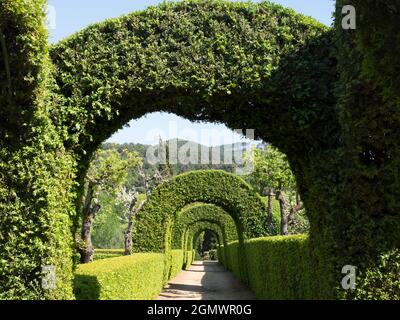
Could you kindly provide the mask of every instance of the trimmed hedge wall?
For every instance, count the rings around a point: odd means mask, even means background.
[[[146,300],[153,299],[160,293],[163,286],[163,277],[165,266],[165,258],[164,254],[158,253],[137,253],[130,256],[126,256],[106,259],[97,261],[87,264],[80,265],[77,270],[75,278],[75,295],[77,300]]]
[[[122,256],[124,255],[124,249],[97,249],[96,247],[94,254],[94,259],[95,261],[98,260],[115,257]]]
[[[298,235],[296,236],[282,236],[259,238],[249,240],[245,242],[245,248],[247,255],[248,278],[243,280],[239,266],[239,257],[238,242],[229,243],[226,247],[219,247],[218,255],[225,253],[229,261],[219,260],[240,279],[246,282],[259,299],[320,299],[325,297],[320,295],[319,283],[323,275],[317,273],[314,257],[311,253],[309,245],[308,236],[304,235]]]
[[[195,250],[187,250],[184,258],[184,262],[183,269],[187,269],[193,262],[195,258]]]
[[[336,5],[336,37],[335,41],[340,49],[337,55],[340,78],[337,83],[338,115],[340,120],[342,145],[339,151],[340,159],[337,163],[342,178],[337,185],[341,196],[337,202],[336,211],[331,214],[343,227],[332,231],[336,240],[332,255],[339,257],[335,262],[336,271],[346,264],[357,266],[357,278],[360,288],[355,291],[341,291],[340,297],[349,299],[368,298],[382,299],[387,291],[389,297],[397,290],[397,299],[400,299],[400,284],[393,278],[389,281],[370,281],[381,278],[382,269],[390,270],[395,273],[400,274],[400,256],[393,255],[400,247],[400,181],[399,177],[400,165],[400,54],[400,39],[399,26],[400,2],[388,0],[337,0]],[[353,5],[356,9],[356,30],[343,30],[340,23],[343,16],[341,10],[344,5]],[[342,276],[338,271],[337,280]],[[383,260],[387,265],[382,268]]]
[[[171,254],[172,258],[171,261],[171,266],[169,276],[170,279],[173,278],[182,270],[184,261],[184,252],[182,249],[178,249],[176,250],[171,250]]]
[[[239,243],[237,240],[226,245],[220,245],[218,248],[218,254],[219,260],[228,270],[233,272],[237,277],[243,281],[247,281],[243,276],[240,270],[240,262],[241,264],[239,249]]]

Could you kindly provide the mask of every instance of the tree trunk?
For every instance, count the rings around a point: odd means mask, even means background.
[[[81,263],[88,263],[93,261],[94,250],[91,239],[92,226],[94,218],[100,209],[100,205],[95,203],[92,207],[92,203],[94,191],[94,183],[89,183],[87,194],[85,200],[85,204],[83,214],[82,228],[81,233],[81,237],[82,245],[80,250],[81,258]]]
[[[268,228],[272,236],[273,233],[274,234],[273,215],[273,202],[274,190],[272,187],[270,190],[269,188],[268,199]]]
[[[131,202],[129,216],[128,218],[129,220],[127,229],[124,235],[125,243],[125,248],[124,255],[131,255],[132,253],[132,238],[133,224],[133,220],[135,216],[142,208],[146,201],[147,200],[142,201],[137,208],[134,208],[135,205],[137,201],[137,199]]]
[[[279,202],[280,203],[281,223],[281,235],[288,235],[288,217],[286,213],[286,203],[285,196],[283,191],[278,191],[276,194],[276,198]]]
[[[291,208],[288,218],[288,222],[292,221],[293,220],[296,213],[304,208],[304,205],[300,198],[300,196],[299,192],[296,192],[296,204],[295,206]]]

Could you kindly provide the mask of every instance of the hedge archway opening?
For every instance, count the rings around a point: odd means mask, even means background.
[[[164,252],[168,258],[174,243],[174,225],[182,215],[182,209],[199,202],[208,204],[222,209],[229,214],[234,222],[241,249],[243,254],[243,267],[245,259],[244,240],[269,235],[269,230],[267,226],[267,210],[266,201],[250,186],[241,178],[233,174],[216,170],[201,170],[185,173],[177,176],[154,189],[148,201],[137,215],[132,236],[133,252]],[[210,215],[219,215],[221,211],[215,211]],[[167,259],[166,270],[170,269],[170,264]],[[221,221],[216,220],[209,217],[211,221],[217,221],[221,226]],[[195,212],[199,213],[199,209],[195,208]]]
[[[217,240],[219,246],[227,244],[227,240],[222,228],[219,224],[211,221],[203,221],[199,220],[201,221],[194,222],[187,226],[186,233],[186,239],[185,243],[186,251],[189,252],[197,249],[194,246],[202,233],[208,230],[214,234]]]
[[[4,40],[1,52],[4,63],[0,63],[0,113],[5,125],[1,126],[0,155],[2,172],[0,179],[2,222],[0,229],[3,239],[0,251],[1,277],[8,280],[0,285],[1,297],[50,298],[70,298],[72,294],[71,281],[73,274],[73,237],[69,228],[76,216],[73,206],[80,201],[82,188],[76,188],[76,182],[81,183],[94,150],[113,133],[129,121],[154,111],[171,112],[189,119],[224,123],[231,128],[254,128],[258,138],[271,143],[287,154],[310,220],[310,241],[313,255],[318,259],[319,297],[353,297],[351,292],[338,292],[344,264],[360,266],[360,280],[368,269],[378,274],[379,256],[400,246],[397,192],[400,188],[396,173],[399,167],[398,110],[396,55],[393,44],[397,44],[393,6],[382,4],[379,8],[370,1],[351,0],[365,18],[356,31],[344,32],[341,26],[341,9],[346,1],[337,0],[337,28],[330,29],[291,10],[266,2],[258,4],[217,1],[186,1],[163,5],[91,26],[49,49],[45,27],[45,0],[3,0],[0,5],[0,25]],[[55,265],[60,280],[55,290],[47,291],[40,287],[43,265]],[[366,292],[380,292],[367,283]],[[380,52],[387,54],[387,59],[382,61]],[[378,26],[373,21],[387,21]]]
[[[217,223],[221,226],[225,238],[227,242],[238,240],[238,228],[230,214],[220,207],[211,204],[199,203],[194,203],[182,209],[175,220],[173,226],[172,249],[185,248],[185,235],[188,225],[199,220]]]
[[[10,146],[3,158],[12,158],[34,164],[39,161],[51,172],[56,171],[55,179],[49,179],[46,174],[26,166],[25,171],[18,170],[18,163],[9,162],[9,178],[6,183],[21,201],[25,211],[32,213],[33,227],[40,232],[36,239],[44,245],[42,250],[30,249],[30,261],[35,261],[35,265],[24,263],[24,246],[20,246],[21,260],[14,271],[6,269],[11,281],[4,290],[12,292],[16,288],[37,288],[33,291],[51,297],[70,297],[71,293],[69,286],[59,283],[60,287],[50,293],[39,288],[41,276],[40,265],[53,264],[59,269],[60,276],[68,283],[72,273],[73,237],[66,237],[64,221],[76,221],[72,208],[75,203],[79,208],[84,177],[94,151],[111,135],[131,120],[155,111],[171,112],[193,121],[199,120],[224,123],[230,128],[255,129],[255,138],[270,142],[287,154],[299,181],[303,198],[307,199],[307,186],[312,183],[312,174],[301,176],[311,162],[309,150],[320,150],[319,144],[332,140],[336,124],[319,126],[321,119],[333,118],[334,107],[333,90],[336,75],[333,62],[325,57],[330,53],[331,33],[326,27],[311,19],[274,4],[233,3],[222,1],[187,1],[165,4],[91,26],[51,47],[48,55],[45,30],[40,24],[45,19],[41,6],[46,0],[32,1],[24,9],[7,0],[4,21],[16,27],[26,38],[9,29],[7,43],[16,55],[11,64],[17,71],[22,64],[27,68],[10,80],[18,84],[21,99],[4,99],[6,118],[11,119],[5,128],[6,144]],[[16,234],[22,234],[29,225],[21,226],[19,219],[11,220],[6,225],[16,226]],[[34,162],[23,151],[24,146],[29,150],[37,148],[38,152]],[[7,244],[3,252],[5,261],[16,258],[10,256]],[[20,112],[8,117],[7,106]],[[33,185],[32,190],[21,194],[24,185]],[[32,127],[25,130],[21,124],[31,120]],[[263,230],[253,230],[249,237],[261,235]],[[30,59],[31,50],[39,54],[39,59]],[[15,273],[25,275],[33,281],[24,282],[25,276],[13,277]],[[35,76],[46,81],[28,83]],[[160,249],[165,245],[157,246],[137,249]],[[31,38],[32,28],[36,30],[37,37]],[[34,218],[38,211],[44,219]],[[24,11],[28,19],[19,19]],[[13,153],[21,145],[21,154]],[[14,127],[20,127],[22,132],[15,132]],[[38,105],[37,110],[25,106]],[[37,188],[44,191],[38,196]],[[48,237],[42,237],[44,229]]]
[[[192,253],[190,249],[188,249],[188,229],[191,224],[198,221],[207,221],[213,223],[219,224],[224,235],[225,243],[239,239],[238,234],[238,229],[232,217],[223,209],[215,205],[202,203],[194,203],[183,208],[175,220],[172,233],[172,250],[177,249],[182,249],[184,258],[183,259],[184,262],[183,269],[187,268],[190,265]]]
[[[267,207],[265,200],[261,198],[255,190],[239,177],[223,171],[213,170],[199,170],[179,175],[157,187],[154,191],[145,205],[136,217],[135,226],[133,232],[133,249],[137,252],[149,251],[154,252],[166,252],[170,250],[174,223],[182,209],[191,204],[199,202],[210,204],[220,207],[230,214],[236,225],[239,239],[251,238],[269,235],[266,218]]]

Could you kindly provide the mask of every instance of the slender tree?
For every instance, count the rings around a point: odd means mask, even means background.
[[[160,162],[158,167],[158,171],[163,180],[167,180],[171,179],[174,175],[174,170],[171,164],[170,157],[170,151],[168,142],[164,142],[160,136],[159,141],[159,156]]]
[[[150,195],[153,188],[167,180],[167,178],[162,175],[160,171],[157,170],[153,176],[149,178],[143,170],[142,164],[137,169],[138,174],[143,181],[145,188],[145,197],[141,201],[139,193],[134,190],[127,192],[125,188],[123,188],[119,198],[121,202],[128,206],[128,213],[127,217],[128,223],[126,231],[124,233],[124,255],[132,255],[132,233],[134,225],[134,221],[135,217],[140,211],[148,200]]]
[[[292,193],[296,188],[295,179],[285,155],[272,146],[268,145],[262,149],[254,149],[245,155],[245,161],[249,161],[248,159],[251,154],[254,167],[253,171],[246,178],[260,193],[264,190],[264,195],[268,196],[268,227],[271,233],[274,233],[273,210],[273,196],[279,201],[281,220],[280,232],[283,236],[288,234],[288,223],[289,219],[287,210],[288,208],[288,203],[285,192]],[[293,212],[292,217],[293,217],[295,212]]]
[[[115,193],[122,185],[126,179],[128,174],[128,168],[132,166],[136,166],[142,161],[136,152],[131,152],[125,151],[121,154],[115,150],[99,150],[96,154],[89,168],[86,178],[87,189],[84,201],[84,206],[82,214],[82,225],[80,237],[78,240],[78,246],[81,257],[81,263],[87,263],[93,260],[94,249],[91,238],[93,222],[102,207],[99,202],[98,195],[101,192]]]

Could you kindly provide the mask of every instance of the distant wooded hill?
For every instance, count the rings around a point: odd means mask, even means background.
[[[239,143],[223,145],[211,147],[194,142],[180,139],[174,139],[163,142],[169,146],[170,160],[170,164],[175,174],[196,170],[205,170],[207,169],[222,170],[229,172],[235,172],[235,168],[242,165],[242,157],[244,152],[248,149],[249,145],[244,143]],[[103,149],[114,149],[120,152],[126,149],[130,151],[137,151],[144,160],[144,172],[151,177],[158,168],[158,164],[151,163],[147,155],[151,154],[158,157],[158,145],[151,145],[132,143],[119,144],[115,143],[104,143],[102,146]],[[126,187],[131,188],[135,186],[139,191],[144,189],[143,182],[138,176],[134,168],[130,170]],[[186,162],[178,161],[178,152],[182,153],[182,149]]]

